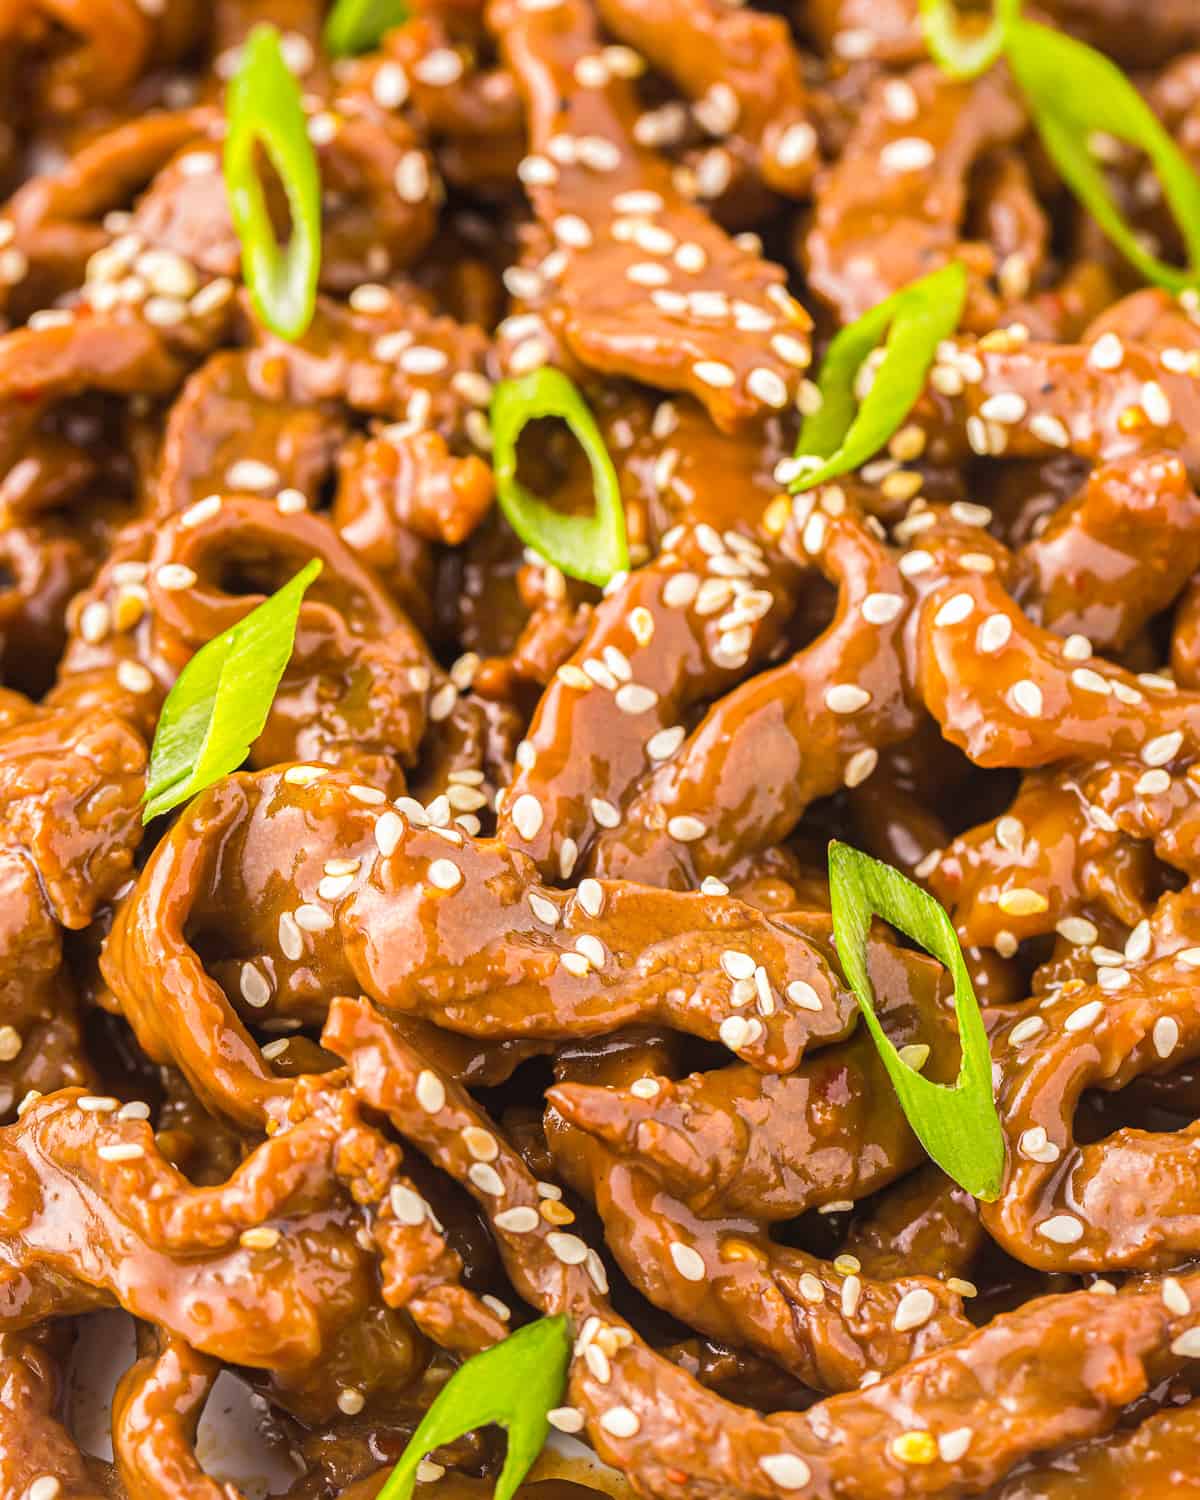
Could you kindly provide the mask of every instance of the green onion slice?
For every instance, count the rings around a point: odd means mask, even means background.
[[[546,366],[522,377],[501,381],[494,390],[490,410],[494,474],[498,501],[508,521],[522,541],[567,575],[601,586],[629,564],[623,505],[616,471],[593,416],[573,382],[558,370]],[[518,440],[527,423],[542,417],[562,417],[582,447],[592,470],[596,510],[590,518],[563,514],[527,490],[516,477]]]
[[[259,319],[285,340],[300,337],[313,317],[321,253],[321,186],[316,156],[308,135],[300,87],[284,61],[277,29],[261,24],[250,33],[227,94],[227,132],[224,150],[224,176],[233,224],[240,240],[243,276]],[[278,244],[256,163],[256,148],[262,146],[284,187],[292,222],[291,235],[284,250]]]
[[[205,644],[185,666],[167,697],[156,728],[144,796],[143,823],[174,808],[241,765],[266,722],[276,690],[292,652],[301,602],[305,591],[321,570],[321,561],[315,558],[285,585],[226,632]]]
[[[904,421],[921,394],[939,343],[953,333],[962,315],[967,289],[966,269],[957,260],[908,285],[839,332],[827,350],[817,381],[822,399],[819,409],[803,421],[795,457],[817,462],[791,484],[792,492],[801,492],[859,467],[884,447]],[[856,378],[863,363],[886,336],[885,354],[868,393],[858,405],[854,392]]]
[[[387,31],[408,19],[409,11],[405,0],[337,0],[326,21],[322,37],[326,51],[334,57],[352,56],[375,49]]]
[[[444,1386],[422,1420],[395,1469],[377,1495],[376,1500],[408,1500],[413,1495],[417,1466],[426,1454],[484,1425],[497,1424],[508,1430],[508,1444],[504,1465],[494,1490],[495,1500],[510,1500],[544,1446],[550,1427],[547,1414],[562,1402],[571,1354],[571,1340],[566,1317],[560,1316],[538,1320],[464,1362]]]
[[[840,964],[859,1001],[864,1019],[912,1128],[931,1158],[958,1184],[978,1198],[992,1201],[1000,1191],[1005,1159],[1004,1138],[994,1100],[990,1054],[984,1024],[954,928],[942,907],[929,895],[895,869],[839,842],[832,842],[828,853],[833,925]],[[866,962],[867,940],[872,918],[877,913],[941,961],[952,974],[962,1053],[959,1075],[953,1088],[930,1081],[904,1063],[877,1020]]]
[[[965,29],[960,11],[954,0],[920,0],[920,21],[926,44],[932,57],[947,74],[960,79],[970,79],[983,72],[995,62],[1004,48],[1009,29],[1020,13],[1021,0],[993,0],[993,16],[985,28],[971,32]]]
[[[1051,28],[1022,19],[1011,26],[1006,47],[1008,62],[1027,100],[1041,139],[1058,170],[1109,238],[1146,279],[1176,293],[1200,282],[1200,178],[1122,71],[1101,53]],[[1147,153],[1186,244],[1187,269],[1171,266],[1145,249],[1113,200],[1102,170],[1088,148],[1094,133],[1105,133]]]

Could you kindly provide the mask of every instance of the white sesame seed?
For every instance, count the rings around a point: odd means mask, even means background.
[[[775,372],[765,367],[756,367],[750,371],[746,381],[747,390],[765,405],[775,409],[781,409],[787,405],[789,398],[787,383]]]
[[[585,912],[592,917],[599,917],[604,906],[604,891],[598,880],[588,877],[580,882],[576,892],[576,898]]]
[[[670,1245],[670,1255],[676,1269],[683,1278],[692,1282],[704,1281],[706,1274],[706,1267],[702,1255],[692,1247],[673,1240]]]
[[[593,818],[598,825],[605,828],[615,828],[620,824],[621,818],[620,810],[613,803],[598,797],[593,797],[590,803],[590,807]]]
[[[640,1078],[632,1082],[629,1087],[629,1091],[634,1097],[644,1100],[656,1098],[661,1091],[661,1085],[653,1078]]]
[[[144,1157],[144,1149],[142,1145],[135,1143],[118,1143],[99,1147],[97,1153],[98,1157],[105,1162],[118,1163],[140,1159]]]
[[[399,64],[392,62],[384,62],[376,70],[373,76],[371,86],[372,97],[379,106],[386,110],[398,109],[406,102],[409,92],[409,86],[407,76]]]
[[[931,166],[935,158],[934,148],[929,141],[918,137],[902,137],[889,142],[879,153],[879,166],[886,172],[900,173],[923,170]]]
[[[592,967],[598,970],[603,969],[607,961],[607,953],[602,942],[592,934],[582,934],[576,939],[575,948],[585,958]]]
[[[707,831],[707,825],[699,818],[689,815],[678,815],[669,819],[667,825],[667,832],[671,838],[681,842],[694,842],[704,837]]]
[[[261,1009],[271,1001],[271,989],[269,983],[259,970],[252,963],[244,963],[240,971],[239,986],[243,999],[252,1007]]]
[[[1179,1042],[1180,1030],[1178,1023],[1173,1017],[1163,1016],[1156,1020],[1152,1033],[1153,1046],[1159,1058],[1165,1059],[1172,1054]]]
[[[463,883],[464,878],[461,870],[453,861],[443,858],[432,861],[428,870],[428,881],[433,887],[445,891],[453,891]]]
[[[1173,1314],[1177,1316],[1187,1316],[1191,1311],[1191,1304],[1188,1294],[1177,1278],[1168,1276],[1164,1279],[1161,1289],[1162,1300],[1165,1307]]]
[[[280,487],[280,476],[274,468],[262,461],[251,459],[242,459],[231,464],[225,474],[226,484],[230,489],[257,491],[274,490]]]
[[[787,998],[800,1009],[815,1012],[822,1010],[823,1006],[820,998],[815,988],[807,982],[802,980],[795,980],[788,984],[786,991]]]
[[[1099,1018],[1103,1010],[1103,1003],[1099,1000],[1092,1000],[1077,1008],[1068,1015],[1063,1023],[1065,1032],[1076,1033],[1090,1028]],[[1124,975],[1122,971],[1114,971],[1123,974],[1123,978],[1128,982],[1128,975]]]
[[[389,1201],[393,1212],[398,1222],[409,1227],[415,1227],[425,1222],[428,1210],[428,1206],[422,1196],[406,1184],[397,1183],[392,1186],[389,1195]]]
[[[167,563],[158,568],[155,575],[156,585],[168,591],[181,591],[192,588],[197,583],[197,575],[190,567],[176,563]]]
[[[901,596],[889,593],[873,593],[866,596],[862,602],[861,611],[863,618],[872,625],[882,626],[893,622],[903,611],[905,601]]]
[[[518,797],[512,806],[512,820],[521,838],[527,841],[533,840],[541,830],[544,820],[543,808],[537,798],[530,794],[526,793]]]
[[[964,622],[974,611],[974,600],[970,594],[959,593],[948,600],[939,608],[934,617],[934,627],[952,626]]]
[[[989,397],[981,404],[980,414],[985,420],[998,422],[1008,425],[1020,422],[1027,412],[1027,403],[1024,397],[1015,392],[1000,392]]]
[[[866,747],[852,754],[846,764],[843,776],[844,784],[849,788],[857,787],[872,775],[878,764],[878,753],[873,747]]]
[[[741,1016],[729,1016],[722,1021],[718,1029],[719,1038],[726,1047],[735,1052],[745,1045],[751,1036],[750,1023]]]
[[[1107,332],[1092,344],[1088,356],[1088,362],[1093,368],[1110,371],[1118,369],[1124,360],[1125,354],[1124,347],[1121,340],[1115,333]]]
[[[1170,1349],[1173,1354],[1184,1357],[1200,1359],[1200,1325],[1187,1330],[1178,1336],[1170,1345]]]
[[[278,939],[280,948],[286,958],[292,961],[298,960],[302,955],[304,948],[303,934],[297,923],[293,914],[286,911],[280,914],[278,925]]]
[[[558,1431],[569,1434],[576,1434],[582,1431],[586,1422],[582,1412],[573,1406],[565,1406],[551,1409],[547,1414],[547,1421]]]
[[[897,1305],[892,1326],[898,1331],[904,1332],[920,1327],[927,1323],[935,1310],[936,1304],[932,1294],[927,1288],[915,1288],[904,1295]]]
[[[1094,923],[1083,917],[1065,917],[1056,925],[1056,931],[1067,941],[1075,945],[1089,945],[1097,941],[1098,931]]]
[[[1184,738],[1180,731],[1173,731],[1156,737],[1146,742],[1141,751],[1141,758],[1144,764],[1153,767],[1166,765],[1178,755]]]
[[[538,1229],[542,1222],[538,1213],[533,1207],[519,1206],[502,1211],[494,1216],[493,1221],[498,1228],[509,1233],[521,1234],[530,1233]]]
[[[298,907],[294,914],[297,925],[305,931],[314,932],[328,931],[334,924],[334,919],[332,915],[322,908],[313,904],[306,903]]]
[[[448,86],[456,82],[462,76],[464,69],[462,60],[458,53],[448,48],[437,48],[428,53],[416,63],[413,69],[414,76],[421,82],[434,87]]]
[[[981,624],[976,636],[976,648],[984,654],[994,654],[1003,648],[1012,636],[1012,623],[1008,616],[996,613],[990,616]]]
[[[1043,695],[1040,688],[1031,679],[1021,679],[1012,686],[1007,695],[1008,702],[1013,709],[1026,717],[1033,718],[1041,717],[1044,707]]]
[[[536,919],[551,927],[557,926],[560,919],[560,912],[555,903],[545,896],[536,892],[530,892],[528,899],[530,907]]]
[[[855,684],[842,683],[833,685],[826,689],[824,696],[825,703],[832,713],[842,715],[851,715],[864,707],[872,700],[869,692]]]
[[[61,1483],[56,1477],[47,1474],[35,1478],[25,1491],[25,1500],[57,1500],[61,1492]]]
[[[1046,1024],[1043,1018],[1039,1016],[1032,1016],[1023,1019],[1014,1026],[1009,1039],[1014,1045],[1019,1045],[1039,1034],[1044,1030]]]
[[[552,1232],[546,1235],[546,1243],[552,1254],[562,1263],[568,1265],[582,1264],[586,1260],[588,1248],[584,1241],[577,1236],[569,1233]]]
[[[635,683],[624,683],[615,694],[615,701],[618,709],[627,714],[634,715],[646,712],[653,708],[658,702],[658,694],[651,688]]]
[[[636,1435],[641,1425],[638,1416],[627,1406],[616,1406],[603,1413],[599,1420],[599,1425],[612,1435],[621,1438],[629,1438]]]
[[[1028,425],[1030,433],[1043,443],[1056,448],[1068,448],[1071,440],[1069,430],[1063,421],[1055,415],[1045,412],[1036,412],[1031,415]]]
[[[429,1114],[436,1114],[442,1110],[446,1102],[445,1088],[439,1077],[427,1068],[419,1073],[416,1084],[416,1099],[422,1110]]]
[[[1172,421],[1173,415],[1170,401],[1162,386],[1157,381],[1149,381],[1142,386],[1140,404],[1150,422],[1157,427],[1168,427]]]
[[[1052,1164],[1058,1160],[1061,1154],[1059,1147],[1049,1140],[1045,1127],[1036,1126],[1023,1131],[1018,1141],[1018,1149],[1021,1155],[1043,1164]]]
[[[801,1488],[811,1480],[811,1471],[807,1463],[797,1455],[785,1453],[765,1455],[759,1459],[759,1466],[770,1480],[779,1488],[785,1490],[795,1490]]]
[[[939,1457],[948,1464],[957,1462],[964,1456],[970,1446],[974,1436],[973,1428],[964,1426],[940,1435],[937,1440]]]
[[[503,1181],[493,1167],[484,1162],[475,1161],[468,1170],[468,1180],[482,1192],[493,1197],[502,1197],[504,1193]]]
[[[1046,1219],[1036,1226],[1036,1232],[1043,1237],[1057,1244],[1067,1245],[1076,1243],[1082,1239],[1084,1234],[1084,1226],[1079,1219],[1069,1214],[1059,1214]]]
[[[696,379],[707,386],[719,389],[732,387],[736,380],[735,371],[728,365],[720,361],[706,360],[696,362],[692,367],[692,372]]]

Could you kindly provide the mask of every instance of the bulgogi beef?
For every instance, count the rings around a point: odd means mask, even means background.
[[[662,1500],[895,1500],[973,1495],[1012,1500],[1200,1495],[1200,293],[1148,286],[1065,184],[1005,61],[964,81],[930,60],[914,0],[421,0],[361,53],[333,56],[322,0],[9,0],[0,6],[0,445],[0,1500],[234,1500],[195,1456],[196,1427],[219,1372],[231,1368],[259,1394],[262,1423],[295,1458],[294,1500],[374,1496],[453,1369],[538,1313],[569,1316],[574,1356],[554,1427],[582,1438],[640,1494]],[[928,1158],[861,1018],[834,936],[824,846],[840,836],[919,882],[950,912],[987,1028],[1006,1164],[998,1197],[980,1202]],[[297,81],[321,180],[320,289],[306,328],[282,335],[250,294],[223,170],[227,86],[264,23]],[[582,392],[618,480],[630,561],[597,588],[518,539],[498,498],[489,409],[497,384],[554,368]],[[321,562],[247,763],[168,815],[143,821],[151,746],[180,673],[314,558]],[[965,268],[964,311],[878,453],[810,490],[792,453],[834,335],[953,262]],[[1045,0],[1039,18],[1120,63],[1195,171],[1200,171],[1200,10],[1188,0]],[[878,923],[867,952],[882,1029],[930,1079],[953,1082],[961,1058],[952,985],[941,965]],[[115,1394],[111,1464],[80,1450],[61,1393],[83,1315],[115,1305],[136,1319],[139,1356]],[[1181,260],[1160,177],[1136,150],[1102,134],[1088,145],[1142,247]],[[522,480],[569,517],[591,512],[594,470],[564,429],[542,423],[521,442]],[[444,1446],[418,1470],[418,1494],[490,1494],[504,1442],[487,1430]],[[263,165],[281,235],[289,213]]]

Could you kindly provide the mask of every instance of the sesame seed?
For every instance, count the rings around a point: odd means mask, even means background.
[[[1144,764],[1153,767],[1163,766],[1172,760],[1179,752],[1184,738],[1180,731],[1173,731],[1153,738],[1145,743],[1141,752],[1141,758]]]
[[[630,1093],[635,1097],[643,1100],[647,1100],[657,1097],[661,1090],[660,1084],[654,1078],[642,1078],[633,1081],[629,1087]]]
[[[681,842],[693,842],[703,837],[707,831],[707,827],[700,819],[690,815],[679,815],[669,819],[667,825],[667,832],[671,838]]]
[[[561,878],[565,880],[569,879],[573,871],[578,854],[578,846],[576,841],[568,836],[563,842],[560,848],[559,859],[559,866]]]
[[[891,1441],[890,1448],[892,1453],[899,1461],[911,1465],[926,1465],[934,1463],[938,1456],[938,1445],[931,1433],[920,1430],[910,1430],[899,1435]]]
[[[533,1232],[540,1227],[541,1222],[539,1214],[533,1207],[519,1206],[502,1211],[494,1216],[493,1223],[501,1230],[509,1233],[522,1234]]]
[[[1115,333],[1106,332],[1092,344],[1088,356],[1088,362],[1093,368],[1109,371],[1118,369],[1124,360],[1125,354],[1123,343]]]
[[[742,951],[733,949],[727,949],[722,952],[720,960],[721,966],[725,973],[734,981],[752,978],[755,972],[756,964],[752,956]]]
[[[928,1322],[935,1310],[936,1304],[932,1294],[927,1288],[916,1288],[905,1294],[898,1303],[893,1320],[893,1327],[898,1331],[903,1332],[918,1328]]]
[[[598,825],[605,828],[615,828],[620,824],[621,818],[620,810],[613,803],[598,797],[593,797],[590,803],[590,807],[593,818]]]
[[[97,1155],[103,1162],[118,1163],[140,1159],[144,1157],[144,1149],[142,1145],[135,1143],[119,1143],[108,1145],[104,1145],[98,1148]]]
[[[298,960],[303,952],[304,945],[302,932],[291,912],[280,913],[278,924],[278,939],[280,948],[286,958],[292,961]]]
[[[412,1188],[402,1183],[395,1183],[389,1192],[389,1201],[393,1212],[398,1222],[409,1227],[419,1226],[425,1221],[428,1211],[428,1206],[422,1196]]]
[[[970,594],[961,593],[954,596],[941,606],[935,615],[933,623],[937,627],[953,626],[964,622],[974,611],[974,600]]]
[[[1027,412],[1027,403],[1024,397],[1015,392],[1000,392],[986,399],[980,406],[980,414],[985,420],[998,422],[1008,425],[1020,422]]]
[[[418,1075],[415,1092],[418,1104],[424,1112],[432,1115],[440,1112],[446,1104],[446,1094],[444,1085],[437,1075],[428,1069],[424,1069]]]
[[[334,924],[334,917],[321,907],[306,903],[296,908],[294,915],[295,921],[300,928],[309,932],[319,932],[329,930]]]
[[[496,1160],[499,1154],[499,1145],[495,1137],[491,1132],[476,1126],[466,1126],[462,1132],[462,1139],[473,1159],[482,1162],[490,1162]]]
[[[547,1234],[546,1242],[553,1255],[562,1263],[568,1265],[582,1264],[587,1258],[588,1248],[584,1241],[576,1235],[554,1231]]]
[[[1006,696],[1011,707],[1025,717],[1038,718],[1043,713],[1044,701],[1041,689],[1031,679],[1021,679],[1013,685]]]
[[[1093,1000],[1077,1008],[1067,1016],[1064,1022],[1064,1030],[1069,1033],[1076,1033],[1090,1028],[1099,1018],[1103,1011],[1103,1003],[1099,1000]],[[1127,983],[1128,976],[1124,975]],[[1124,971],[1115,971],[1119,973]]]
[[[1178,1044],[1180,1036],[1180,1027],[1173,1017],[1164,1016],[1158,1018],[1153,1026],[1152,1039],[1155,1051],[1159,1058],[1165,1059],[1170,1056]]]
[[[25,1500],[57,1500],[61,1492],[60,1482],[56,1477],[47,1474],[35,1478],[25,1491]]]
[[[582,934],[577,938],[575,943],[576,951],[584,956],[592,967],[598,970],[602,969],[607,961],[607,953],[602,942],[592,934]]]
[[[647,686],[634,683],[626,683],[621,686],[614,697],[619,710],[630,715],[642,714],[653,708],[658,702],[658,693]]]
[[[464,878],[461,870],[453,861],[442,858],[431,862],[428,871],[428,881],[433,887],[445,891],[453,891],[463,883]]]
[[[847,762],[843,776],[844,784],[849,788],[857,787],[871,776],[878,764],[878,753],[874,748],[866,747],[854,753]]]
[[[485,1162],[475,1161],[468,1170],[468,1179],[478,1189],[489,1196],[501,1198],[504,1194],[504,1183],[494,1168]]]
[[[1179,1316],[1187,1316],[1191,1311],[1191,1304],[1188,1294],[1177,1278],[1168,1276],[1164,1279],[1161,1289],[1162,1300],[1165,1307],[1173,1314]]]
[[[705,360],[696,362],[692,367],[692,372],[696,379],[707,386],[719,389],[732,387],[736,380],[735,372],[730,366],[720,361]]]
[[[1162,386],[1156,380],[1144,383],[1141,392],[1141,405],[1151,423],[1155,426],[1162,427],[1169,426],[1173,418],[1171,403]]]
[[[1083,917],[1065,917],[1056,925],[1056,931],[1067,941],[1076,945],[1089,945],[1096,942],[1099,932],[1094,923]]]
[[[718,1029],[719,1038],[726,1047],[735,1052],[747,1043],[750,1037],[750,1024],[741,1016],[729,1016],[722,1021]]]
[[[1010,1034],[1010,1040],[1014,1045],[1019,1045],[1039,1034],[1045,1029],[1046,1023],[1040,1016],[1030,1016],[1017,1023]]]
[[[1018,1141],[1018,1150],[1023,1156],[1043,1164],[1051,1164],[1058,1160],[1061,1154],[1057,1145],[1049,1140],[1045,1127],[1036,1126],[1023,1131]]]
[[[556,927],[560,919],[560,913],[558,908],[552,900],[537,892],[530,892],[528,899],[530,907],[536,919],[551,927]]]
[[[544,820],[543,808],[537,798],[527,793],[518,797],[512,807],[512,820],[521,838],[527,841],[534,839],[541,830]]]
[[[612,1435],[621,1438],[629,1438],[636,1435],[641,1425],[638,1416],[627,1406],[616,1406],[603,1413],[599,1420],[599,1425]]]
[[[464,69],[463,62],[458,53],[448,48],[436,48],[417,61],[413,69],[414,76],[421,82],[434,87],[452,85],[462,76]]]
[[[243,1248],[268,1250],[275,1247],[281,1238],[280,1230],[267,1226],[257,1226],[243,1231],[239,1237],[239,1243]]]
[[[337,1397],[337,1405],[342,1412],[347,1415],[355,1415],[361,1412],[365,1405],[365,1398],[362,1392],[356,1389],[347,1387],[340,1390]]]
[[[872,625],[881,626],[891,623],[900,615],[904,608],[904,599],[899,595],[878,592],[866,595],[861,606],[861,613],[864,619]]]
[[[376,70],[373,76],[371,86],[372,97],[379,106],[386,110],[398,109],[406,102],[409,92],[409,86],[407,76],[401,66],[393,62],[384,62]]]
[[[1066,1213],[1052,1216],[1036,1226],[1036,1232],[1044,1238],[1061,1245],[1068,1245],[1076,1243],[1082,1239],[1084,1234],[1084,1225],[1074,1216]]]
[[[981,624],[976,636],[976,648],[984,654],[994,654],[1003,648],[1011,638],[1013,626],[1008,616],[996,613],[990,616]]]
[[[944,1463],[955,1463],[964,1456],[970,1446],[974,1436],[973,1428],[963,1426],[943,1434],[937,1438],[938,1453]]]
[[[889,142],[879,153],[879,166],[886,172],[900,173],[923,170],[931,166],[935,158],[934,148],[930,141],[917,137],[902,137]]]
[[[841,715],[851,715],[864,707],[871,702],[871,693],[855,684],[842,683],[833,685],[825,690],[824,702],[831,712]]]
[[[787,384],[777,373],[765,367],[756,367],[750,371],[746,381],[747,390],[764,404],[775,409],[781,409],[788,404],[789,394]]]
[[[1170,1345],[1170,1349],[1173,1354],[1184,1357],[1200,1359],[1200,1325],[1187,1330],[1178,1336]]]
[[[692,1282],[702,1282],[706,1275],[706,1267],[703,1257],[693,1248],[678,1241],[672,1241],[669,1248],[671,1257],[676,1269],[683,1278]]]
[[[225,476],[227,486],[231,489],[257,491],[278,489],[280,485],[280,476],[274,468],[262,461],[250,459],[241,459],[230,465]]]
[[[263,1008],[271,1001],[271,989],[267,980],[252,963],[244,963],[240,971],[239,986],[243,999],[254,1008]]]
[[[823,1009],[822,1002],[815,988],[808,982],[801,980],[795,980],[788,984],[785,992],[789,1000],[800,1009],[812,1012],[817,1012]]]
[[[1070,433],[1064,422],[1055,415],[1045,412],[1035,412],[1029,419],[1029,430],[1034,437],[1052,447],[1066,449],[1070,444]]]
[[[807,1463],[797,1455],[785,1453],[765,1455],[759,1459],[759,1466],[769,1479],[779,1488],[785,1490],[799,1489],[811,1480],[811,1471]]]
[[[1028,887],[1018,887],[1003,891],[997,899],[997,904],[1004,913],[1013,916],[1025,916],[1036,915],[1046,912],[1049,908],[1049,902],[1044,895]]]
[[[565,1406],[551,1409],[547,1414],[547,1421],[558,1431],[569,1434],[577,1434],[583,1430],[585,1423],[583,1413],[573,1406]]]

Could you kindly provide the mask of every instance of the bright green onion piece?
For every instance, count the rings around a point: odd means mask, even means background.
[[[224,174],[231,215],[241,246],[242,271],[257,315],[268,328],[287,340],[303,335],[313,317],[321,254],[321,186],[316,156],[308,135],[300,87],[284,61],[277,29],[261,24],[250,33],[227,94],[228,124],[224,150]],[[285,248],[280,249],[255,160],[258,146],[266,153],[284,187],[291,218],[291,235]]]
[[[992,1066],[984,1024],[954,928],[940,904],[894,868],[839,842],[832,842],[828,853],[833,925],[840,965],[857,997],[867,1026],[912,1129],[931,1158],[957,1183],[977,1198],[992,1201],[1000,1191],[1005,1159],[1004,1138],[993,1097]],[[956,1084],[952,1087],[929,1081],[905,1063],[877,1020],[866,958],[868,932],[876,913],[941,961],[953,977],[962,1059]]]
[[[426,1454],[480,1427],[495,1423],[508,1430],[506,1459],[494,1491],[495,1500],[510,1500],[543,1448],[550,1429],[547,1414],[562,1402],[571,1354],[571,1340],[566,1317],[558,1316],[534,1322],[466,1361],[447,1382],[423,1418],[395,1469],[376,1496],[376,1500],[409,1500],[413,1494],[417,1467]]]
[[[1112,242],[1146,279],[1175,293],[1200,283],[1200,179],[1123,72],[1101,53],[1051,28],[1021,19],[1011,27],[1005,49],[1009,65],[1027,101],[1043,143],[1058,170]],[[1145,249],[1115,203],[1101,168],[1092,155],[1088,143],[1096,133],[1107,134],[1144,152],[1150,159],[1183,238],[1188,264],[1184,269],[1169,265]]]
[[[821,460],[791,483],[792,492],[801,492],[859,467],[883,448],[903,423],[922,392],[939,343],[953,333],[961,317],[968,285],[965,267],[956,260],[900,290],[838,333],[826,352],[817,381],[822,400],[819,409],[804,420],[797,444],[796,458]],[[855,380],[862,365],[886,336],[885,356],[875,373],[871,388],[859,405],[854,394]]]
[[[920,0],[920,21],[928,51],[944,72],[956,78],[970,79],[983,72],[995,62],[1004,48],[1009,29],[1020,13],[1021,0],[993,0],[993,16],[985,29],[967,31],[955,0]]]
[[[544,367],[522,377],[501,381],[494,390],[490,408],[494,474],[498,501],[506,518],[522,541],[567,575],[601,586],[629,565],[624,510],[616,471],[593,416],[573,382],[558,370]],[[584,450],[592,472],[596,511],[589,517],[563,514],[527,490],[516,477],[519,436],[529,422],[546,417],[562,417]]]
[[[157,725],[144,794],[143,823],[175,807],[239,767],[266,723],[276,690],[292,652],[303,594],[322,568],[321,560],[315,558],[286,584],[226,632],[205,644],[185,666],[167,697]]]
[[[387,31],[408,19],[409,11],[405,0],[337,0],[326,21],[323,33],[325,50],[333,57],[353,56],[376,48]]]

